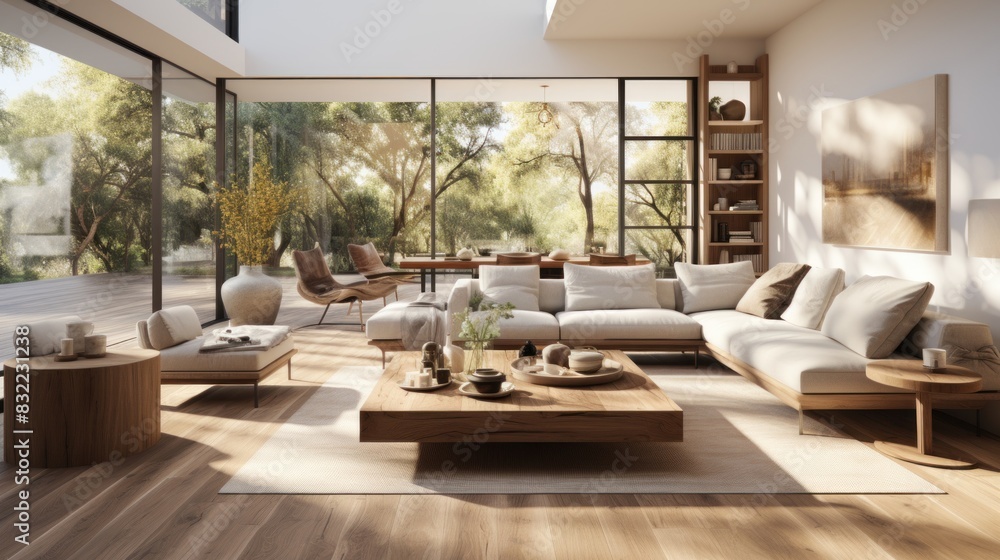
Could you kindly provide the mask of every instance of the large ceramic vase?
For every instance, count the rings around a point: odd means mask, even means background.
[[[238,275],[224,282],[221,289],[221,297],[232,326],[247,325],[273,325],[276,320],[282,297],[282,287],[279,281],[264,274],[260,265],[242,265]]]

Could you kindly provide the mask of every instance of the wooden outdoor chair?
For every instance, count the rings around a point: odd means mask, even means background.
[[[332,325],[353,325],[353,323],[322,323],[330,307],[333,303],[349,303],[348,316],[351,312],[356,301],[359,306],[359,323],[361,330],[365,330],[363,315],[363,302],[382,298],[385,305],[387,295],[394,293],[398,284],[390,280],[368,280],[347,284],[341,284],[334,279],[326,262],[320,247],[317,242],[313,249],[306,251],[293,250],[293,259],[297,280],[297,291],[306,300],[326,307],[319,322],[309,326]]]
[[[348,244],[349,255],[358,273],[370,280],[391,281],[397,284],[410,283],[420,274],[398,270],[384,264],[373,243],[370,242],[364,245]],[[394,292],[398,302],[398,288]]]
[[[612,254],[599,254],[591,253],[589,256],[589,266],[631,266],[635,265],[637,255],[633,254],[624,255],[624,256]]]

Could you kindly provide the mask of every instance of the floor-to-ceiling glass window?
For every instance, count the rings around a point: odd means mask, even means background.
[[[50,15],[44,26],[32,28],[28,38],[22,22],[37,14],[0,2],[0,303],[0,332],[10,333],[14,323],[75,314],[95,323],[95,331],[108,334],[110,344],[133,337],[135,322],[150,314],[152,250],[151,227],[152,132],[151,61]],[[0,357],[12,354],[10,336],[0,337]]]
[[[215,190],[215,149],[216,131],[215,86],[168,63],[162,63],[162,150],[163,286],[162,290],[163,306],[191,305],[204,323],[215,319],[215,249],[212,232],[215,228],[213,197]]]
[[[237,94],[238,146],[236,169],[240,181],[253,183],[255,173],[265,173],[301,192],[300,203],[280,227],[273,249],[271,267],[291,267],[290,249],[309,248],[318,242],[328,256],[333,273],[350,271],[347,244],[373,242],[388,263],[403,255],[427,253],[430,249],[430,181],[431,175],[430,80],[231,80],[228,85]]]
[[[438,250],[452,254],[459,248],[550,251],[560,247],[577,254],[599,251],[618,251],[618,97],[616,80],[521,80],[483,79],[479,80],[437,80],[437,119],[436,236]]]
[[[697,252],[695,241],[697,222],[695,212],[697,207],[695,175],[697,158],[695,136],[695,80],[636,80],[624,80],[624,112],[623,171],[625,252],[641,254],[655,263],[660,274],[673,277],[674,262],[688,262]]]

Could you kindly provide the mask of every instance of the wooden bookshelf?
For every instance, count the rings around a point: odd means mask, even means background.
[[[699,105],[702,162],[701,189],[701,233],[700,262],[707,264],[719,264],[721,255],[728,255],[731,263],[734,259],[754,255],[760,266],[756,267],[757,275],[761,274],[769,263],[768,246],[769,186],[768,169],[768,56],[764,54],[757,58],[753,65],[740,65],[737,73],[727,74],[725,65],[711,65],[707,55],[700,58],[700,74],[701,82]],[[746,118],[741,121],[710,120],[709,109],[712,82],[737,82],[748,82],[750,94]],[[733,243],[720,238],[719,223],[724,223],[730,232],[759,229],[759,238],[755,238],[753,243]],[[743,162],[753,162],[755,169],[753,178],[718,179],[715,175],[718,169],[730,168],[735,176]],[[727,208],[713,209],[721,197],[726,197],[729,206],[743,200],[756,200],[759,210],[731,210]]]

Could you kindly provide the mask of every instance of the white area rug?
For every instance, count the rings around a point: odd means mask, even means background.
[[[852,493],[943,493],[940,489],[858,441],[843,436],[816,422],[809,422],[809,431],[824,431],[830,435],[798,435],[797,413],[739,375],[700,374],[688,368],[649,368],[652,377],[684,410],[684,443],[575,444],[475,444],[359,443],[358,410],[382,371],[373,367],[346,367],[335,373],[262,447],[220,491],[224,494],[396,494],[673,493]]]

